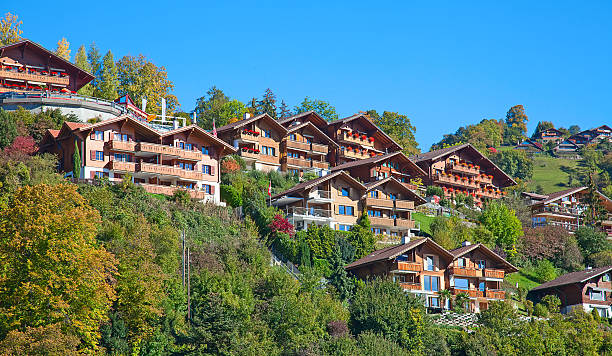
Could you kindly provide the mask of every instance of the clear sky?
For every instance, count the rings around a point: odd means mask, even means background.
[[[166,67],[183,110],[192,111],[196,99],[214,84],[230,96],[246,102],[253,96],[261,96],[268,87],[293,107],[306,96],[330,101],[342,116],[369,109],[395,111],[408,115],[417,129],[416,135],[421,148],[426,150],[445,133],[453,132],[460,126],[477,122],[484,118],[502,118],[510,106],[525,104],[531,132],[539,120],[553,121],[557,126],[579,125],[583,128],[612,123],[610,112],[612,101],[612,1],[346,1],[280,1],[276,2],[254,1],[150,1],[145,2],[101,1],[71,2],[53,1],[7,1],[0,5],[0,13],[10,12],[19,14],[25,36],[53,50],[64,35],[70,42],[73,56],[79,46],[94,41],[103,52],[109,49],[117,56],[143,54],[157,64]]]

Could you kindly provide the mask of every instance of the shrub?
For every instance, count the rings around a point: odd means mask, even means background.
[[[607,251],[603,251],[596,253],[593,254],[588,257],[589,261],[594,264],[594,267],[598,267],[611,266],[612,264],[612,250],[605,250]]]
[[[442,188],[438,186],[428,186],[426,190],[426,196],[431,196],[436,195],[440,197],[444,197],[444,193]]]
[[[561,301],[558,296],[554,295],[546,295],[546,296],[542,298],[541,302],[545,305],[550,313],[559,313],[560,311]]]
[[[234,208],[242,205],[242,195],[240,191],[233,186],[221,184],[223,185],[220,185],[221,199],[228,203],[228,204]]]
[[[593,228],[589,227],[581,227],[575,232],[575,236],[578,244],[584,256],[590,256],[590,255],[610,249],[610,243],[608,242],[606,233],[598,231]]]
[[[534,269],[534,275],[536,279],[542,283],[550,281],[557,277],[557,271],[553,264],[548,260],[539,260]]]
[[[272,219],[269,225],[269,229],[272,234],[282,233],[286,234],[293,239],[295,233],[293,225],[283,216],[278,212]]]
[[[544,226],[546,227],[530,228],[525,229],[519,250],[522,256],[533,262],[543,259],[549,259],[556,267],[571,271],[582,269],[583,257],[574,236],[570,234],[563,228],[551,226]]]
[[[537,317],[547,317],[549,316],[549,312],[545,305],[541,304],[542,303],[537,303],[534,308],[533,311],[533,315]]]

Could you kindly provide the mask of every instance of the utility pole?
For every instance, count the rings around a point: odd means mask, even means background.
[[[186,266],[185,251],[186,246],[185,239],[185,231],[183,228],[182,233],[182,283],[184,288],[185,286],[185,277],[186,279],[185,272],[185,264]]]
[[[187,303],[188,321],[192,320],[191,319],[190,295],[190,254],[189,247],[187,247]]]

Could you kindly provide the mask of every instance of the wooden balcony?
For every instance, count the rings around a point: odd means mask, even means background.
[[[299,158],[290,157],[286,157],[286,161],[287,165],[301,167],[306,168],[311,167],[311,161],[305,159]]]
[[[494,199],[498,199],[502,197],[502,193],[495,190],[491,191],[491,190],[482,189],[484,190],[480,190],[476,191],[476,194],[482,197],[490,198]]]
[[[250,152],[248,151],[243,151],[241,150],[239,151],[240,157],[250,159],[258,159],[260,155],[259,153]]]
[[[485,296],[488,298],[495,299],[505,299],[505,291],[503,290],[486,290],[485,292]]]
[[[109,150],[115,151],[134,152],[136,149],[136,143],[134,142],[112,140],[107,142],[107,146]]]
[[[244,131],[240,131],[237,135],[236,137],[238,140],[250,142],[259,142],[260,133],[255,134],[246,132]]]
[[[324,169],[329,169],[329,163],[325,161],[317,161],[313,160],[312,162],[312,166],[313,168]]]
[[[177,168],[175,168],[175,172],[179,177],[190,180],[203,180],[204,176],[204,174],[195,170],[188,170]]]
[[[397,218],[395,220],[395,226],[399,228],[406,229],[414,229],[416,225],[415,221],[407,219]]]
[[[492,184],[492,178],[485,174],[480,174],[477,178],[481,183],[488,184]]]
[[[366,159],[372,157],[367,153],[362,152],[364,151],[359,151],[344,149],[345,150],[340,150],[339,156],[343,158],[356,159]]]
[[[125,172],[135,172],[136,170],[136,163],[132,162],[126,162],[113,160],[113,161],[108,162],[107,166],[109,170]]]
[[[422,290],[421,285],[420,283],[408,282],[399,282],[400,287],[401,287],[405,290]]]
[[[370,147],[374,147],[374,143],[368,139],[370,138],[366,136],[366,140],[361,137],[364,135],[359,135],[358,137],[354,137],[354,135],[350,133],[344,133],[340,138],[341,141],[343,141],[360,145],[362,145]]]
[[[450,274],[453,274],[457,276],[474,277],[481,277],[482,275],[482,270],[480,270],[472,268],[466,268],[454,266],[449,269],[450,270]]]
[[[504,270],[490,269],[485,269],[484,272],[484,277],[492,278],[496,278],[503,279],[505,275],[505,271]]]
[[[136,165],[136,171],[144,173],[148,173],[162,175],[172,176],[176,176],[175,169],[173,166],[164,165],[149,163],[143,163]]]
[[[19,72],[12,69],[8,70],[0,70],[0,78],[14,79],[19,80],[32,81],[53,84],[68,86],[69,84],[69,76],[61,77],[59,76],[45,75],[38,73]]]
[[[369,207],[380,207],[388,209],[393,209],[394,205],[394,201],[389,199],[387,199],[373,198],[368,196],[367,198],[366,196],[366,205]]]
[[[435,183],[442,184],[450,185],[467,188],[476,189],[480,188],[479,183],[473,179],[464,178],[458,178],[455,176],[447,174],[437,174],[434,179]]]
[[[464,293],[468,295],[469,297],[474,298],[482,297],[484,296],[484,292],[482,291],[473,289],[467,290],[462,289],[452,288],[451,291],[453,295],[458,295],[456,294]]]
[[[414,203],[413,201],[403,200],[395,200],[395,208],[399,210],[413,210],[414,208]]]
[[[380,217],[369,216],[369,219],[372,226],[376,226],[388,228],[394,227],[394,220],[390,218]]]
[[[311,147],[310,143],[290,140],[288,139],[286,142],[286,147],[291,149],[295,149],[305,151],[310,151]]]
[[[409,262],[395,261],[390,269],[394,270],[403,271],[408,271],[419,272],[423,270],[423,268],[422,264],[415,262]]]
[[[196,199],[203,199],[206,197],[206,193],[200,190],[188,189],[177,187],[149,184],[139,183],[139,185],[143,187],[147,192],[154,194],[173,195],[175,191],[181,189],[187,191],[191,198]]]
[[[311,146],[311,151],[315,152],[316,153],[327,154],[328,152],[328,147],[329,146],[320,144],[312,143]]]
[[[469,165],[457,164],[452,164],[450,167],[451,171],[464,174],[467,175],[476,175],[480,174],[480,167],[474,166],[470,167]]]
[[[153,143],[144,142],[140,142],[136,147],[136,151],[145,153],[160,154],[162,155],[176,157],[187,160],[198,161],[202,159],[202,153],[198,151],[192,150],[187,150],[172,146]]]

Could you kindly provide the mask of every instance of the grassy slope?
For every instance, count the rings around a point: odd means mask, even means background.
[[[416,212],[412,214],[412,215],[415,221],[419,222],[421,231],[431,235],[430,225],[435,218],[434,217],[426,216],[425,214]]]
[[[540,156],[535,155],[534,158],[534,163],[533,176],[531,181],[528,185],[528,189],[534,192],[538,184],[541,185],[545,193],[551,193],[557,191],[563,190],[568,188],[568,174],[563,170],[566,168],[575,168],[579,161],[564,159]]]

